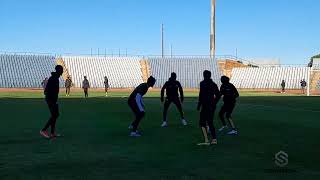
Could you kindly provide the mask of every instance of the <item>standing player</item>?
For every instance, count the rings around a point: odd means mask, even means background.
[[[88,90],[90,87],[89,81],[88,80],[86,76],[84,76],[84,79],[82,85],[83,91],[84,89],[85,98],[88,98]]]
[[[140,137],[141,135],[137,130],[137,129],[142,118],[144,117],[145,113],[143,101],[142,97],[146,94],[149,88],[154,86],[156,80],[153,76],[149,77],[147,83],[143,83],[138,86],[131,94],[129,97],[128,102],[129,107],[130,107],[133,112],[135,116],[135,119],[131,124],[129,128],[132,129],[130,136],[135,137]]]
[[[304,94],[305,94],[305,90],[307,85],[307,81],[306,83],[305,79],[301,80],[303,81],[300,81],[302,92]]]
[[[183,112],[181,102],[182,104],[184,100],[183,89],[179,81],[176,80],[177,76],[175,72],[171,73],[171,77],[169,79],[164,85],[161,90],[161,102],[162,102],[164,102],[164,106],[163,115],[163,122],[161,126],[163,127],[167,127],[167,113],[171,103],[174,103],[179,111],[182,123],[185,127],[187,124],[187,122],[184,117],[184,113]],[[165,103],[164,101],[164,91],[166,91],[166,98]],[[180,100],[179,98],[178,89],[180,94]]]
[[[107,76],[105,76],[104,78],[105,92],[107,98],[108,94],[108,90],[110,86],[109,87],[109,82]]]
[[[45,126],[40,132],[41,135],[46,138],[53,138],[61,136],[55,133],[55,129],[56,121],[59,116],[59,108],[57,103],[59,91],[59,79],[63,72],[63,67],[59,65],[58,64],[55,68],[56,72],[52,72],[52,76],[49,79],[47,85],[45,89],[45,99],[48,105],[51,115],[50,119],[49,120]],[[51,128],[51,134],[48,133],[47,130],[50,126]]]
[[[70,96],[70,90],[72,85],[72,81],[70,77],[71,76],[68,76],[65,82],[66,94],[66,96]]]
[[[217,84],[212,81],[211,76],[211,72],[207,70],[203,72],[204,79],[200,84],[199,102],[198,103],[197,110],[200,111],[201,109],[200,116],[200,122],[199,122],[204,139],[204,143],[200,143],[197,145],[211,145],[209,144],[215,145],[217,144],[217,140],[215,128],[213,123],[215,110],[216,110],[216,105],[218,102],[220,98],[220,93]],[[212,137],[212,141],[210,142],[209,142],[207,130],[207,125],[209,126],[209,130]]]
[[[281,93],[287,93],[285,91],[285,87],[286,85],[285,80],[282,80],[281,85],[282,89]]]
[[[225,118],[225,115],[230,124],[232,129],[231,131],[226,134],[231,135],[237,135],[238,133],[235,126],[231,116],[234,109],[235,108],[236,100],[239,96],[239,94],[237,90],[234,85],[229,82],[231,80],[227,77],[222,75],[221,80],[222,84],[220,90],[221,95],[224,96],[223,99],[224,104],[223,105],[220,110],[219,115],[221,121],[223,125],[223,127],[218,130],[221,131],[222,131],[227,128],[227,127],[224,116]]]

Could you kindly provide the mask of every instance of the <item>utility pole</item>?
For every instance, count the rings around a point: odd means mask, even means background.
[[[214,58],[215,56],[215,47],[216,49],[215,44],[215,15],[216,11],[215,13],[216,7],[216,0],[211,0],[211,24],[210,41],[210,58]]]
[[[164,26],[162,23],[161,28],[161,50],[162,58],[164,58]]]
[[[238,59],[238,49],[236,47],[236,59]]]

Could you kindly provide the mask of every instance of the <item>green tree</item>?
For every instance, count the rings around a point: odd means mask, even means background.
[[[310,67],[312,67],[313,63],[313,59],[316,58],[320,58],[320,54],[314,56],[312,56],[310,60],[310,63],[307,65]]]

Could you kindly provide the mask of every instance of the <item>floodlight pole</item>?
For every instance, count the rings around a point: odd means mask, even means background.
[[[307,86],[307,96],[310,96],[310,88],[311,90],[310,85],[311,84],[310,79],[311,73],[313,73],[312,68],[313,67],[311,67],[308,72],[310,73],[308,73]]]
[[[215,16],[216,4],[216,0],[211,0],[211,24],[210,41],[210,58],[214,58],[215,56]]]
[[[162,58],[164,58],[164,26],[162,23],[161,28],[161,50]]]

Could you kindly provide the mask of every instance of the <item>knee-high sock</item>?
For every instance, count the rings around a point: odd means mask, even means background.
[[[204,140],[205,142],[209,142],[208,138],[207,131],[206,127],[201,127],[201,130],[203,134]]]

